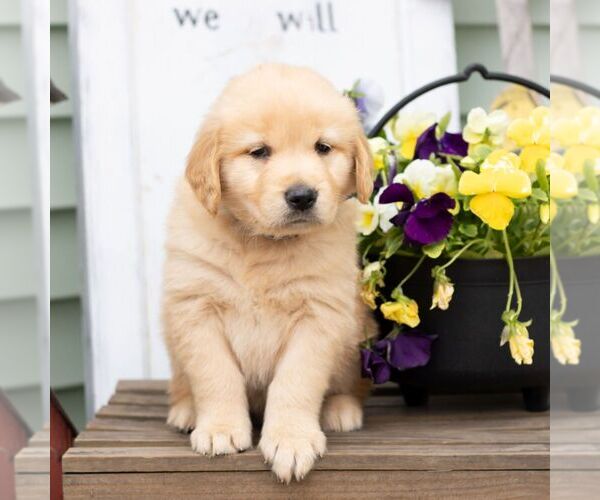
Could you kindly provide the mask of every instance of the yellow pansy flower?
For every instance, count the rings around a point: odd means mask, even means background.
[[[416,327],[420,322],[418,307],[418,304],[413,300],[405,296],[400,296],[397,301],[383,303],[380,307],[380,309],[385,318],[389,320],[394,321],[399,324],[405,324],[412,328]]]
[[[546,160],[550,153],[550,112],[548,108],[540,106],[534,109],[528,118],[515,119],[509,126],[507,132],[507,137],[516,143],[521,149],[520,157],[521,161],[521,166],[526,172],[531,173],[535,172],[537,162],[541,159]]]
[[[556,199],[569,199],[577,195],[578,189],[578,183],[574,174],[564,168],[566,159],[557,153],[551,152],[546,163],[546,172],[550,177],[550,197]]]
[[[425,130],[435,122],[435,116],[430,113],[417,113],[401,113],[392,125],[392,132],[395,138],[400,143],[400,154],[407,159],[413,159],[418,138]]]
[[[565,154],[565,168],[570,171],[576,173],[581,173],[586,161],[590,160],[594,161],[600,158],[600,108],[588,106],[579,110],[575,116],[553,120],[552,129],[552,137],[561,147],[566,149]]]
[[[504,142],[506,129],[509,119],[507,113],[501,110],[495,110],[488,114],[483,108],[478,107],[471,110],[467,116],[467,122],[463,130],[463,139],[471,145],[483,143],[498,146]]]
[[[385,151],[388,146],[388,142],[381,137],[375,137],[368,140],[369,146],[372,154],[374,165],[375,170],[379,171],[384,169],[385,167],[386,154]]]
[[[570,147],[565,151],[565,168],[571,172],[575,173],[579,173],[583,172],[585,162],[588,160],[594,161],[600,158],[600,149],[592,146],[578,144]]]
[[[578,184],[574,174],[562,168],[554,168],[550,170],[550,196],[554,199],[570,199],[577,195],[578,191]]]
[[[507,227],[514,213],[514,206],[511,198],[516,199],[527,198],[531,193],[531,182],[528,174],[518,168],[520,159],[513,153],[509,153],[503,150],[499,150],[489,155],[482,166],[480,174],[470,171],[464,172],[459,181],[458,191],[464,195],[475,195],[470,204],[471,211],[491,227],[500,231]]]

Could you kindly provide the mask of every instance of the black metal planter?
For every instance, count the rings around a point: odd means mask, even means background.
[[[594,411],[600,408],[600,363],[597,356],[600,351],[600,316],[598,312],[600,293],[600,256],[591,256],[587,257],[566,257],[558,259],[558,268],[565,285],[566,292],[569,302],[566,319],[580,321],[575,328],[577,338],[581,339],[581,355],[579,365],[560,365],[555,359],[551,359],[551,382],[554,394],[561,396],[565,392],[570,409],[577,411]],[[550,82],[566,86],[600,100],[600,89],[579,81],[561,75],[550,75]]]
[[[558,268],[564,283],[569,303],[566,320],[580,320],[575,329],[577,338],[581,340],[581,355],[579,365],[560,365],[555,359],[551,359],[551,380],[554,394],[566,393],[570,408],[577,411],[594,411],[600,407],[600,363],[597,356],[600,351],[600,316],[598,312],[598,308],[600,293],[600,256],[592,257],[575,257],[558,259]]]
[[[534,364],[530,365],[517,365],[510,355],[508,344],[500,348],[499,342],[503,324],[500,317],[506,302],[508,286],[508,268],[505,260],[457,260],[446,272],[455,284],[454,296],[448,310],[430,309],[433,283],[430,269],[441,262],[427,260],[403,287],[404,293],[419,303],[421,322],[419,330],[439,336],[433,344],[431,359],[427,366],[397,372],[394,380],[399,383],[407,405],[426,404],[429,393],[464,393],[523,392],[526,409],[533,411],[547,410],[550,384],[549,285],[550,268],[548,257],[515,259],[515,266],[524,300],[522,318],[534,320],[528,331],[535,344]],[[395,257],[388,261],[386,280],[388,287],[386,294],[411,270],[417,260],[409,258]],[[382,334],[387,334],[394,325],[378,314],[378,320]]]
[[[420,307],[421,329],[427,333],[438,334],[438,339],[433,343],[431,360],[427,366],[398,372],[395,376],[408,406],[426,404],[429,393],[504,392],[522,391],[526,410],[543,412],[549,408],[550,369],[550,318],[549,303],[550,269],[548,257],[515,259],[515,265],[525,304],[520,318],[534,320],[528,332],[535,343],[534,365],[517,365],[511,357],[508,346],[500,347],[499,342],[503,326],[501,315],[505,305],[508,287],[508,268],[505,260],[458,260],[446,272],[455,284],[455,294],[448,311],[428,310],[431,303],[432,289],[431,266],[442,263],[427,260],[403,288],[404,293],[417,301]],[[379,135],[387,123],[403,108],[417,98],[444,85],[465,82],[476,72],[485,80],[503,81],[524,86],[549,99],[551,91],[536,83],[513,75],[488,71],[482,64],[470,64],[463,72],[434,81],[412,92],[389,109],[369,133],[369,138]],[[388,261],[386,281],[389,287],[385,295],[411,270],[415,263],[413,258],[395,257]],[[387,334],[393,326],[379,315],[378,320],[382,334]]]

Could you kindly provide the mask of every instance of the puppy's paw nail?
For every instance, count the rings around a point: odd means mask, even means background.
[[[270,463],[273,471],[281,482],[288,483],[294,478],[298,481],[302,480],[312,468],[317,458],[325,452],[326,438],[319,428],[305,431],[306,432],[291,433],[284,428],[279,430],[264,430],[259,446],[265,458],[265,463]]]
[[[249,421],[235,424],[224,424],[212,425],[203,423],[199,423],[191,434],[190,439],[193,450],[199,453],[211,456],[233,454],[242,451],[251,447],[251,425]]]
[[[192,400],[190,399],[184,399],[176,403],[170,408],[167,420],[167,424],[176,428],[182,432],[189,432],[189,430],[194,428],[195,420],[196,418]]]

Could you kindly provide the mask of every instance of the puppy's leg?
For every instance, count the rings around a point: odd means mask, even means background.
[[[324,454],[326,446],[326,439],[319,425],[319,416],[322,403],[336,359],[339,341],[332,332],[324,332],[316,320],[305,318],[295,326],[287,346],[276,368],[275,375],[268,390],[262,435],[259,445],[266,460],[272,464],[272,469],[281,481],[289,482],[293,476],[298,480],[302,479],[312,467],[316,459]],[[336,324],[335,321],[326,321],[322,324]]]
[[[214,455],[234,453],[251,447],[251,424],[245,387],[245,381],[224,334],[222,325],[216,313],[210,308],[195,307],[193,314],[189,314],[190,322],[180,315],[185,313],[187,309],[174,307],[170,309],[178,320],[171,322],[171,345],[175,347],[175,356],[190,384],[196,417],[194,430],[191,435],[191,444],[193,449],[201,454]]]
[[[187,378],[181,368],[175,362],[171,362],[173,373],[169,386],[169,398],[170,408],[167,420],[168,424],[175,427],[182,432],[187,432],[194,428],[196,417],[191,389]]]

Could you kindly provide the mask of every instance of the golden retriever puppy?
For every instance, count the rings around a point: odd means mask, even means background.
[[[354,192],[362,202],[368,199],[372,186],[372,159],[353,104],[322,77],[308,69],[268,63],[231,80],[206,117],[190,153],[185,176],[179,186],[169,218],[164,283],[164,332],[172,366],[168,423],[182,430],[191,429],[191,446],[197,452],[209,455],[230,454],[252,447],[251,413],[264,416],[259,447],[280,481],[303,478],[326,449],[324,430],[351,431],[362,426],[362,400],[368,389],[360,377],[359,344],[371,327],[371,320],[358,295]]]

